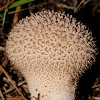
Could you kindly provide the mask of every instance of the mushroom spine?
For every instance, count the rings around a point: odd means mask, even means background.
[[[87,27],[80,22],[77,22],[75,18],[74,19],[71,15],[67,15],[64,13],[51,11],[47,10],[49,11],[44,11],[38,12],[34,14],[19,21],[19,23],[13,28],[9,34],[8,39],[6,42],[6,52],[11,64],[15,66],[15,68],[19,70],[25,78],[28,85],[29,90],[31,94],[32,100],[36,99],[33,97],[37,97],[40,92],[40,100],[74,100],[75,98],[74,93],[75,95],[75,91],[79,77],[81,76],[83,72],[89,68],[95,61],[95,57],[97,54],[97,49],[94,38],[93,39],[92,34],[87,28]]]

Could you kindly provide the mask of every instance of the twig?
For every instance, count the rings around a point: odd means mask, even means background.
[[[6,58],[2,64],[3,67],[5,68],[8,63],[8,59]]]
[[[0,65],[0,69],[10,81],[14,87],[15,87],[18,92],[22,97],[23,99],[27,100],[24,96],[19,90],[18,88],[10,77],[3,67]]]
[[[8,62],[8,61],[7,57],[2,64],[3,67],[5,68]],[[2,73],[2,72],[1,70],[0,73],[0,77]]]
[[[18,18],[19,14],[20,13],[16,12],[13,19],[12,28],[15,26],[18,21],[18,20],[19,16]],[[17,6],[19,7],[16,7],[16,11],[21,9],[21,6]]]
[[[93,95],[93,99],[98,100],[100,100],[100,97],[94,97]]]
[[[7,100],[22,100],[22,97],[21,96],[17,96],[15,97],[9,97],[5,99]]]
[[[11,12],[8,12],[8,14],[13,14],[14,13],[20,12],[31,8],[25,8],[20,10],[12,11]],[[32,7],[31,7],[32,8]]]
[[[6,10],[5,10],[3,19],[1,31],[2,33],[4,25],[6,16]],[[8,0],[7,4],[6,5],[6,9],[8,7],[9,3],[10,0]]]
[[[91,1],[93,0],[87,0],[86,2],[85,0],[84,6]]]
[[[13,0],[8,3],[10,4],[7,4],[0,8],[0,12],[4,9],[9,5],[13,3],[15,0]]]
[[[0,95],[2,99],[3,100],[5,100],[3,95],[0,89]]]
[[[16,87],[11,87],[11,88],[7,90],[2,94],[6,94],[14,90],[15,88]],[[25,81],[21,81],[23,82],[18,83],[18,86],[20,86],[24,84],[25,83],[27,82]]]
[[[36,100],[40,100],[40,94],[39,92],[37,99],[34,95],[32,98],[34,98]]]
[[[100,87],[100,85],[96,85],[94,86],[91,87],[94,88]]]
[[[32,15],[32,9],[29,9],[30,15]],[[30,4],[29,2],[28,7],[31,8],[31,3]]]
[[[99,5],[95,5],[92,10],[92,15],[95,16],[95,12],[98,6]]]
[[[85,0],[82,0],[79,4],[74,10],[74,12],[78,12],[77,11],[81,5]]]
[[[73,0],[74,6],[74,10],[76,8],[78,1],[77,0]]]
[[[55,3],[57,7],[61,7],[63,8],[72,9],[73,11],[74,7],[72,6],[70,6],[60,3],[57,2]]]
[[[0,47],[0,51],[5,51],[5,48],[1,46]]]

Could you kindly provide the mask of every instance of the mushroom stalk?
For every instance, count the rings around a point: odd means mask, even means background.
[[[6,52],[11,64],[15,66],[15,68],[19,70],[25,78],[27,82],[29,90],[31,94],[32,100],[36,100],[34,99],[38,97],[38,94],[40,94],[40,100],[74,100],[75,98],[74,93],[75,95],[75,89],[76,89],[79,78],[85,70],[86,71],[95,61],[95,57],[97,54],[97,49],[94,38],[92,37],[92,33],[87,28],[87,27],[80,22],[77,22],[75,18],[74,19],[71,15],[67,15],[64,13],[51,11],[47,10],[49,11],[44,11],[38,12],[34,14],[19,21],[19,23],[13,28],[9,34],[8,39],[6,42]]]

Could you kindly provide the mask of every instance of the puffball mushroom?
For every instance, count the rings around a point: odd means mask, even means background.
[[[25,78],[28,85],[29,90],[31,94],[32,100],[36,100],[35,99],[34,97],[38,98],[38,94],[40,94],[40,100],[74,100],[75,98],[74,93],[75,95],[75,89],[76,89],[79,78],[85,70],[86,71],[95,61],[95,57],[97,54],[97,49],[95,41],[93,37],[92,38],[92,34],[87,27],[80,22],[77,22],[75,18],[74,18],[70,15],[64,13],[51,11],[47,10],[49,11],[44,11],[38,12],[34,14],[19,21],[19,23],[13,28],[9,34],[8,39],[6,42],[6,52],[8,57],[11,62],[11,64],[15,66],[15,68],[19,70]]]

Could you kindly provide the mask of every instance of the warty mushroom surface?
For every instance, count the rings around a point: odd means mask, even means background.
[[[74,18],[70,15],[64,13],[51,11],[47,10],[49,11],[44,11],[38,12],[34,14],[19,21],[19,23],[13,28],[9,34],[8,39],[6,42],[6,52],[11,64],[15,66],[15,68],[19,70],[25,78],[28,85],[29,90],[31,94],[32,100],[36,99],[33,97],[37,97],[40,92],[40,100],[74,100],[75,98],[75,89],[76,89],[79,78],[85,70],[87,70],[95,61],[95,57],[97,54],[97,49],[94,38],[93,37],[91,31],[84,25],[80,22],[77,22],[75,18]]]

